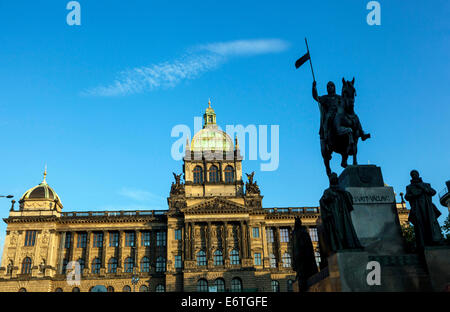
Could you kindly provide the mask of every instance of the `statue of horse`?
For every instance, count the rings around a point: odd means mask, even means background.
[[[354,104],[356,95],[356,91],[354,87],[355,79],[354,77],[352,81],[346,81],[343,77],[342,81],[343,83],[341,97],[331,131],[330,143],[328,145],[326,141],[321,140],[321,149],[327,173],[328,177],[331,174],[330,163],[333,151],[342,155],[341,167],[346,168],[347,166],[347,162],[349,155],[353,156],[353,165],[357,165],[357,144],[360,137],[363,141],[371,137],[370,134],[365,134],[362,128],[358,117],[354,111]]]

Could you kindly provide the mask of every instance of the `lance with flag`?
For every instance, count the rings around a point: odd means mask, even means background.
[[[300,58],[295,62],[295,66],[297,69],[301,66],[306,62],[309,60],[310,62],[311,72],[312,70],[313,81],[315,81],[315,78],[312,63],[310,54],[308,46],[307,39],[305,38],[306,47],[307,49],[307,53]]]

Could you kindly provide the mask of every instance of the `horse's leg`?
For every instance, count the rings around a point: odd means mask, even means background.
[[[358,165],[357,158],[357,147],[358,139],[356,139],[354,144],[353,151],[354,151],[353,156],[353,165]]]
[[[342,158],[341,165],[344,169],[345,168],[347,167],[348,153],[342,153]]]
[[[331,175],[330,160],[331,159],[325,159],[324,157],[324,162],[326,169],[327,176],[330,176]]]

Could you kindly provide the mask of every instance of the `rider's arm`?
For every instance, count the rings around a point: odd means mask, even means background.
[[[313,82],[312,94],[313,98],[318,102],[319,102],[319,98],[316,86],[316,81]]]

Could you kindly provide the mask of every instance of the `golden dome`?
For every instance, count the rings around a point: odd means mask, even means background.
[[[47,171],[45,170],[44,174],[44,178],[42,182],[38,185],[26,191],[22,196],[20,200],[29,200],[27,199],[36,200],[49,200],[53,201],[56,200],[61,203],[60,199],[56,192],[47,184],[46,179]]]
[[[222,131],[217,128],[213,127],[206,127],[195,134],[191,142],[191,146],[190,147],[191,151],[233,151],[234,148],[232,139],[226,132]]]

